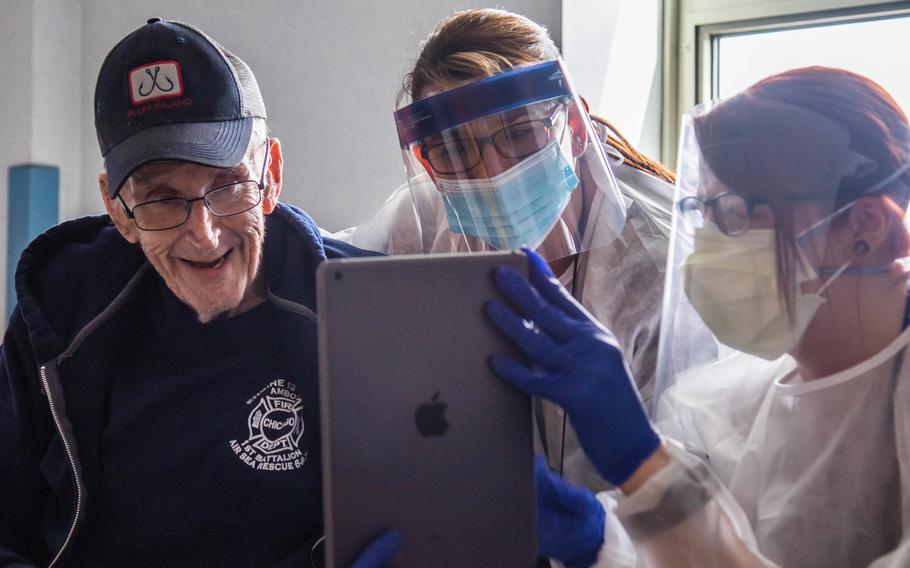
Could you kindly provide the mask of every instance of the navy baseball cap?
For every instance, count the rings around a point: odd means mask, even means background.
[[[94,105],[96,130],[108,177],[109,197],[115,197],[130,174],[143,164],[157,160],[179,160],[217,167],[232,167],[241,161],[248,146],[255,118],[266,118],[265,107],[255,77],[247,65],[195,27],[182,23],[153,18],[146,24],[123,39],[111,50],[102,64],[95,90]]]

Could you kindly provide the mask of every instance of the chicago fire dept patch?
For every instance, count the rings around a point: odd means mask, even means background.
[[[242,441],[231,440],[229,444],[236,456],[252,469],[265,471],[287,471],[300,468],[307,461],[307,452],[298,446],[305,428],[303,417],[303,405],[294,383],[281,379],[277,379],[272,381],[263,389],[248,400],[246,404],[251,407],[247,421],[248,438]]]

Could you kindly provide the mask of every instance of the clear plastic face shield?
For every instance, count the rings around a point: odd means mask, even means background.
[[[420,100],[398,110],[395,115],[410,191],[426,251],[433,252],[468,252],[516,249],[525,246],[537,249],[549,261],[608,244],[621,232],[625,221],[625,205],[580,98],[576,94],[560,60],[511,70],[465,84]]]
[[[761,381],[788,365],[795,368],[800,354],[826,346],[835,349],[830,333],[845,333],[834,328],[860,313],[859,292],[883,278],[906,279],[902,258],[888,257],[887,247],[858,240],[850,214],[858,199],[875,198],[892,208],[898,227],[905,212],[910,179],[907,147],[896,148],[887,162],[863,154],[862,141],[852,140],[847,130],[835,121],[807,109],[742,93],[723,102],[701,105],[684,117],[679,153],[678,171],[658,361],[655,416],[660,420],[684,420],[683,416],[673,416],[663,395],[689,378],[711,376],[713,380],[700,383],[715,392],[748,384],[749,376]],[[907,132],[899,132],[895,140],[910,140]],[[704,390],[695,397],[711,397]]]

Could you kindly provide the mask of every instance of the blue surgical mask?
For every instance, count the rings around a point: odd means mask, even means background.
[[[554,139],[544,148],[505,171],[493,177],[484,179],[437,179],[436,183],[442,194],[451,230],[480,238],[500,250],[518,249],[523,246],[534,248],[540,245],[558,220],[579,182],[576,173],[563,154],[558,141]]]

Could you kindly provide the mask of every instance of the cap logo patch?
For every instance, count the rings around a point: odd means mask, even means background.
[[[132,69],[129,73],[130,92],[131,102],[135,105],[146,103],[157,99],[175,97],[182,95],[183,87],[179,63],[175,61],[159,61]]]

